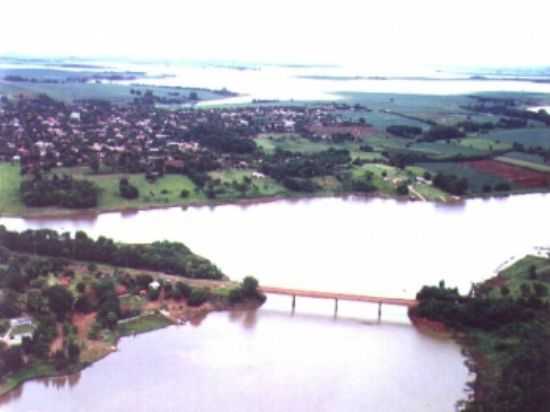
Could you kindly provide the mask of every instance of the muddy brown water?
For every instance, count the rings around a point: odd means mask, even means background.
[[[272,295],[258,312],[212,313],[199,326],[177,326],[120,341],[119,351],[90,367],[77,376],[28,382],[5,399],[0,409],[8,411],[218,411],[336,411],[453,411],[455,402],[465,397],[464,388],[469,376],[459,346],[452,341],[423,334],[411,326],[402,307],[383,307],[381,323],[377,319],[377,307],[372,304],[340,302],[338,316],[334,315],[333,301],[298,298],[294,312],[288,297]],[[423,284],[435,284],[442,278],[466,292],[472,282],[490,277],[500,264],[550,242],[550,221],[546,218],[550,195],[525,195],[506,198],[477,199],[451,205],[381,199],[335,198],[265,203],[256,205],[180,208],[57,219],[0,218],[0,223],[14,230],[46,227],[64,231],[86,230],[93,236],[105,235],[121,241],[145,242],[164,239],[183,241],[199,254],[211,259],[235,280],[252,273],[264,285],[411,298]]]

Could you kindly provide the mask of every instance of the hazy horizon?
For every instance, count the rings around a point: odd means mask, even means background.
[[[88,6],[75,7],[75,2],[59,0],[54,3],[25,0],[3,5],[4,20],[0,28],[0,37],[10,41],[0,42],[0,55],[23,55],[51,57],[70,56],[84,58],[119,58],[159,60],[198,60],[231,61],[251,63],[324,64],[374,68],[396,66],[403,68],[425,66],[504,67],[544,66],[550,63],[544,52],[550,29],[545,22],[546,10],[550,7],[534,0],[521,2],[488,0],[482,3],[469,0],[462,2],[427,0],[412,3],[401,0],[393,0],[372,4],[356,4],[351,0],[344,0],[338,3],[283,0],[273,3],[238,0],[228,3],[209,0],[191,6],[160,0],[153,3],[99,0]]]

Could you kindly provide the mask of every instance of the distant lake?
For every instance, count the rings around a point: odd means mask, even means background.
[[[419,412],[452,411],[454,403],[463,397],[468,374],[459,348],[453,341],[426,336],[411,326],[403,308],[383,307],[382,322],[377,322],[377,305],[340,302],[338,318],[334,317],[333,302],[298,298],[295,312],[291,311],[290,298],[271,296],[260,311],[210,314],[200,325],[174,327],[121,341],[120,350],[75,377],[29,382],[5,400],[3,411],[171,411],[175,410],[218,411],[344,411]],[[423,284],[434,284],[442,279],[466,292],[470,284],[490,277],[500,264],[550,243],[550,223],[547,217],[550,194],[534,194],[504,198],[477,199],[451,205],[353,197],[271,202],[248,206],[229,205],[213,207],[172,208],[131,213],[110,213],[66,219],[35,219],[1,218],[0,223],[14,230],[49,228],[65,231],[85,230],[93,236],[105,235],[125,242],[147,242],[166,239],[183,241],[198,253],[210,258],[235,280],[250,274],[257,276],[262,284],[412,298]]]

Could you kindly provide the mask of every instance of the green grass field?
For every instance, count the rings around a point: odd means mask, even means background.
[[[14,214],[24,212],[25,207],[19,197],[19,189],[22,178],[20,175],[20,169],[18,164],[13,165],[6,163],[0,163],[0,215],[5,213]]]
[[[493,131],[484,136],[489,139],[505,142],[513,144],[514,142],[522,144],[526,147],[536,147],[540,146],[546,149],[550,149],[550,128],[524,128],[526,129],[503,130]]]
[[[287,189],[269,177],[255,177],[252,170],[243,170],[229,169],[228,170],[209,172],[209,176],[213,179],[217,179],[220,183],[215,188],[224,191],[216,197],[226,199],[233,199],[243,197],[264,197],[282,195],[288,193]],[[238,188],[246,179],[250,179],[251,183],[246,191],[240,191]]]
[[[353,179],[362,179],[365,175],[370,173],[372,176],[372,184],[381,192],[392,195],[396,193],[396,189],[399,183],[409,179],[409,173],[395,167],[383,164],[368,164],[353,167],[352,172]]]
[[[484,152],[488,152],[496,150],[509,150],[512,148],[512,144],[509,142],[505,142],[493,140],[485,138],[477,137],[468,137],[457,141],[458,145]]]
[[[428,125],[420,121],[403,117],[398,115],[377,110],[368,112],[366,111],[361,111],[350,110],[341,112],[343,118],[352,121],[358,121],[361,117],[369,124],[384,133],[388,126],[395,125],[401,125],[416,126],[427,130]]]
[[[143,333],[162,328],[168,326],[172,324],[172,322],[162,315],[157,313],[152,314],[144,315],[138,318],[131,320],[127,322],[119,322],[118,328],[118,332],[120,336],[125,336]]]
[[[510,291],[510,295],[517,298],[521,296],[521,284],[526,283],[528,284],[536,282],[546,283],[546,284],[550,283],[550,259],[538,256],[528,255],[515,263],[501,272],[500,275],[506,279],[506,285]],[[535,279],[531,279],[529,273],[531,266],[535,267],[536,275]],[[496,288],[491,291],[494,296],[501,296],[500,290]],[[546,301],[550,299],[549,297],[546,297]]]
[[[331,148],[338,149],[347,149],[351,151],[358,151],[360,144],[354,143],[349,143],[335,144],[330,142],[318,141],[312,141],[294,134],[262,134],[255,141],[258,147],[267,153],[273,153],[277,149],[298,153],[308,154],[312,153],[316,153],[327,150]]]

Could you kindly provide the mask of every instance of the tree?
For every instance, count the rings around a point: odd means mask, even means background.
[[[199,306],[206,302],[208,300],[209,294],[209,290],[206,288],[194,288],[191,293],[188,299],[188,304],[191,306]]]
[[[71,363],[77,363],[79,359],[80,355],[80,348],[79,346],[76,342],[72,341],[68,344],[67,350],[68,352],[68,357]]]
[[[130,183],[127,178],[121,178],[119,182],[119,192],[121,196],[127,199],[135,199],[139,197],[139,192],[138,188]]]
[[[60,320],[64,318],[68,312],[72,309],[74,300],[72,294],[64,287],[59,285],[55,285],[47,289],[45,294],[47,296],[50,308],[57,316]]]
[[[174,299],[179,300],[183,298],[188,298],[191,294],[192,290],[190,286],[188,284],[181,282],[177,281],[175,285],[173,290],[172,295]]]
[[[403,196],[408,195],[409,193],[409,191],[407,183],[400,183],[396,189],[397,194]]]
[[[241,288],[242,288],[243,295],[246,297],[254,297],[258,295],[258,289],[259,283],[257,279],[251,276],[246,276],[243,280]]]

